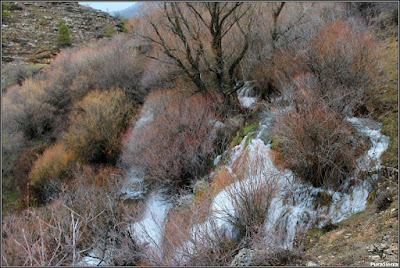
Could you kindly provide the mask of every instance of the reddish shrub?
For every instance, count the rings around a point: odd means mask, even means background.
[[[145,107],[153,116],[152,120],[144,124],[141,123],[131,130],[127,137],[124,159],[127,163],[138,165],[145,168],[147,178],[149,182],[162,184],[172,188],[181,187],[188,184],[195,178],[204,173],[207,169],[207,164],[214,151],[214,146],[213,142],[216,138],[215,124],[217,117],[213,109],[213,103],[210,99],[199,94],[187,97],[173,91],[154,93],[147,99]]]
[[[274,142],[278,145],[274,146],[279,154],[279,159],[286,166],[292,170],[296,176],[310,182],[316,187],[325,186],[339,187],[345,178],[352,173],[356,166],[355,153],[352,142],[352,130],[348,124],[333,110],[323,103],[319,102],[317,97],[305,90],[299,90],[294,97],[295,103],[295,108],[278,117],[273,134]]]
[[[377,76],[377,70],[379,57],[377,45],[371,33],[361,26],[347,21],[336,20],[319,30],[311,40],[303,44],[293,52],[287,51],[279,51],[276,64],[279,68],[280,78],[277,79],[282,82],[286,89],[291,88],[293,77],[300,76],[296,82],[298,87],[314,88],[324,99],[331,103],[330,106],[338,112],[344,115],[350,115],[362,104],[364,93]]]

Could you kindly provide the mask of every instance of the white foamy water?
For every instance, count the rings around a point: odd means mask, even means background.
[[[251,84],[247,81],[246,81],[242,88],[237,91],[238,100],[242,107],[247,108],[251,108],[259,99],[259,97],[257,96],[251,96],[254,95],[254,87],[250,85]]]
[[[235,215],[235,201],[232,197],[232,193],[240,194],[240,191],[253,191],[262,184],[268,185],[270,192],[268,211],[265,216],[266,245],[275,247],[292,248],[297,234],[315,226],[321,227],[328,222],[338,222],[356,213],[365,209],[367,196],[372,188],[368,180],[358,180],[356,175],[351,179],[356,182],[344,191],[340,192],[313,187],[295,179],[290,170],[282,170],[273,164],[273,152],[270,147],[270,139],[271,125],[274,120],[274,115],[270,113],[260,120],[260,127],[246,147],[247,135],[240,144],[231,149],[229,163],[221,168],[226,168],[238,180],[220,191],[215,197],[211,205],[210,214],[207,220],[192,227],[190,239],[181,247],[177,249],[174,258],[184,262],[186,254],[194,251],[195,241],[201,241],[202,237],[214,235],[216,230],[236,238],[239,231],[230,223],[228,215]],[[140,244],[146,244],[152,253],[158,256],[162,256],[164,225],[168,212],[172,206],[172,202],[165,200],[159,192],[153,192],[147,197],[145,210],[140,220],[132,225],[135,236]],[[379,168],[381,155],[388,147],[389,138],[382,135],[379,130],[379,126],[371,120],[355,118],[348,118],[347,121],[354,125],[358,131],[369,138],[371,142],[371,146],[364,156],[358,158],[359,170],[371,170]],[[143,198],[145,191],[142,186],[144,180],[134,166],[128,173],[128,182],[124,188],[124,192],[128,198]],[[136,127],[140,127],[153,119],[150,111],[143,111],[142,116],[137,123]],[[324,192],[331,196],[333,200],[327,205],[322,205],[317,203],[318,195]],[[246,171],[242,174],[237,174],[237,165],[242,165]],[[214,160],[214,165],[220,163],[221,155]],[[214,176],[216,172],[212,171],[209,176]],[[284,110],[275,112],[280,113]]]
[[[211,208],[211,214],[206,222],[194,226],[192,230],[192,236],[208,235],[218,229],[234,237],[237,232],[230,222],[228,214],[235,215],[235,201],[232,197],[232,192],[251,190],[252,185],[262,182],[267,183],[271,188],[274,184],[273,196],[268,209],[265,222],[266,242],[275,247],[292,248],[297,234],[303,232],[314,226],[320,227],[329,222],[335,223],[347,218],[353,214],[365,209],[367,196],[371,189],[371,183],[367,180],[359,180],[356,176],[352,178],[355,182],[353,186],[349,187],[344,192],[336,192],[332,190],[325,190],[305,184],[295,178],[290,170],[281,170],[274,165],[268,136],[269,126],[261,125],[255,139],[251,140],[246,148],[245,144],[246,136],[240,144],[232,149],[231,161],[225,168],[235,176],[233,169],[246,153],[247,168],[252,172],[246,172],[247,176],[230,185],[218,193],[213,200]],[[358,171],[377,169],[380,163],[379,157],[388,147],[389,138],[382,135],[377,127],[371,128],[371,121],[355,118],[346,119],[355,126],[357,130],[368,137],[371,142],[371,148],[358,161],[360,166]],[[323,192],[331,196],[331,202],[325,206],[316,202],[318,195]],[[188,242],[183,248],[186,252],[195,244]],[[256,160],[258,165],[250,164]],[[176,252],[182,251],[182,247]],[[273,121],[268,118],[268,122]]]
[[[135,127],[135,128],[139,128],[146,124],[154,119],[153,110],[152,112],[151,105],[147,102],[146,102],[143,107],[141,111],[140,119],[136,122]]]
[[[140,244],[147,246],[151,252],[158,255],[162,254],[162,248],[163,232],[164,224],[168,211],[172,207],[172,203],[163,196],[160,191],[156,191],[151,193],[147,199],[144,213],[140,220],[132,225],[132,229],[134,230],[134,236]]]
[[[132,166],[126,173],[126,177],[121,190],[124,199],[142,199],[147,191],[145,184],[144,178],[142,172],[139,172],[138,168],[134,166]]]

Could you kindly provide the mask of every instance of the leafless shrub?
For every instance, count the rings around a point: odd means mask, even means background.
[[[132,113],[131,106],[127,100],[125,93],[118,89],[102,92],[97,90],[90,93],[81,101],[77,103],[75,109],[72,114],[73,122],[66,133],[63,138],[68,148],[74,152],[79,160],[85,163],[115,163],[119,155],[120,149],[120,138],[128,126],[128,122]]]
[[[297,252],[293,250],[279,248],[272,251],[260,250],[262,251],[255,251],[250,266],[294,266],[301,265],[303,258],[301,252]]]
[[[215,128],[218,117],[213,110],[214,103],[209,97],[198,94],[189,97],[173,91],[167,92],[158,91],[148,98],[149,103],[153,97],[154,105],[146,104],[152,106],[151,111],[153,119],[135,128],[124,138],[126,142],[124,158],[126,163],[131,163],[145,168],[146,177],[150,183],[157,183],[168,187],[173,191],[191,183],[192,179],[201,176],[206,170],[211,157],[214,155],[214,141],[216,138]]]
[[[345,122],[337,112],[319,101],[319,98],[308,91],[303,90],[297,92],[294,98],[295,104],[295,108],[282,115],[278,116],[273,134],[274,142],[277,143],[276,149],[279,154],[279,159],[298,177],[310,182],[317,187],[324,186],[339,187],[345,178],[353,172],[356,166],[354,143],[352,145],[352,130],[349,124]]]
[[[18,64],[9,64],[5,65],[2,69],[2,92],[4,92],[7,87],[17,84],[21,86],[23,81],[24,81],[27,76],[26,69],[25,65],[21,63],[16,63]]]
[[[13,215],[3,218],[2,239],[2,264],[9,265],[29,265],[42,266],[77,265],[82,258],[94,251],[101,253],[97,257],[100,263],[104,262],[111,263],[120,259],[118,263],[122,263],[121,256],[117,254],[118,250],[127,253],[136,254],[130,250],[135,250],[133,237],[127,237],[127,229],[130,211],[124,209],[119,201],[119,188],[121,183],[119,174],[110,175],[110,171],[101,182],[95,180],[104,176],[98,173],[98,178],[93,170],[87,167],[78,167],[75,174],[75,181],[69,185],[64,184],[60,186],[61,190],[59,197],[45,207],[29,209],[23,216]],[[129,256],[125,260],[133,260]]]
[[[346,3],[346,11],[348,12],[348,16],[353,16],[362,18],[368,25],[375,24],[381,27],[389,25],[397,24],[398,20],[398,7],[397,3],[393,2],[356,2],[350,3]],[[384,12],[386,16],[381,16]]]
[[[26,138],[30,139],[40,137],[42,137],[51,130],[52,121],[54,117],[55,108],[45,101],[47,94],[42,83],[34,81],[32,78],[24,81],[23,85],[20,87],[15,87],[9,90],[4,97],[2,110],[3,114],[3,118],[6,128],[7,133],[22,132]]]
[[[104,40],[91,43],[84,47],[77,49],[64,49],[55,59],[46,73],[47,87],[53,104],[60,109],[67,107],[70,103],[78,101],[90,91],[95,89],[104,90],[108,90],[113,87],[118,87],[130,96],[133,102],[141,102],[147,92],[140,86],[140,81],[145,65],[144,60],[139,54],[135,53],[135,40],[123,35],[116,35],[110,40]]]
[[[65,181],[73,175],[70,174],[75,160],[73,153],[65,149],[64,144],[60,143],[45,150],[43,154],[36,160],[32,167],[28,177],[31,186],[30,188],[33,199],[38,203],[46,203],[57,195],[59,190],[58,187],[61,181]]]
[[[249,46],[249,36],[248,31],[251,26],[253,5],[243,3],[221,4],[217,2],[210,3],[173,3],[161,5],[157,4],[148,5],[144,15],[146,26],[143,38],[153,46],[153,50],[150,56],[180,69],[197,87],[196,92],[216,91],[227,98],[238,89],[236,82],[237,78],[236,71]]]
[[[281,50],[277,58],[278,72],[278,79],[281,83],[283,90],[286,90],[293,79],[300,81],[304,84],[308,84],[308,88],[313,87],[321,93],[323,98],[329,98],[329,101],[335,101],[339,112],[345,115],[351,115],[362,103],[366,88],[373,82],[376,77],[377,71],[377,66],[379,66],[379,51],[372,35],[367,29],[357,22],[351,21],[335,20],[318,30],[309,41],[303,43],[293,50]],[[342,108],[339,104],[342,103]]]
[[[230,264],[234,257],[243,245],[237,242],[225,229],[221,229],[212,219],[207,225],[202,225],[197,229],[193,229],[187,240],[177,252],[173,259],[173,263],[176,265],[203,266],[227,266]]]
[[[8,133],[3,130],[2,135],[2,152],[1,150],[2,156],[2,182],[3,190],[10,190],[15,189],[17,180],[8,180],[8,177],[12,174],[14,165],[18,160],[19,155],[23,149],[26,145],[26,140],[21,132],[12,133],[12,134]]]
[[[258,151],[247,152],[239,159],[232,175],[236,178],[235,182],[223,190],[227,192],[227,197],[232,209],[226,208],[222,206],[221,216],[235,228],[237,233],[235,239],[239,240],[243,239],[245,240],[255,235],[258,230],[258,226],[262,225],[265,221],[268,214],[268,209],[278,187],[278,178],[279,174],[274,173],[266,162],[265,155]],[[255,150],[260,150],[260,148],[256,148]]]
[[[287,62],[284,59],[289,57],[282,58],[281,54],[290,53],[298,49],[299,44],[307,42],[324,23],[321,17],[321,12],[318,12],[318,3],[261,3],[256,5],[256,10],[257,14],[252,26],[252,40],[251,45],[242,65],[243,76],[247,79],[256,81],[262,92],[262,96],[265,100],[273,96],[270,95],[278,94],[281,89],[283,80],[286,80],[287,64],[293,64],[294,58]]]

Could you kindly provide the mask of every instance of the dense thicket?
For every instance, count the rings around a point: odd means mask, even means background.
[[[145,174],[151,185],[155,183],[170,187],[172,191],[191,184],[193,179],[205,173],[209,162],[215,152],[219,123],[212,99],[199,94],[188,96],[175,91],[161,91],[148,96],[145,106],[151,114],[150,120],[134,128],[127,134],[125,148],[126,148],[124,158],[128,164],[134,164],[145,168]]]
[[[71,116],[73,117],[71,126],[63,137],[67,147],[75,153],[79,161],[83,163],[110,163],[115,164],[120,152],[120,139],[128,125],[132,114],[132,108],[125,93],[117,89],[102,92],[98,91],[93,91],[86,96],[83,100],[76,104],[74,111]]]
[[[109,37],[83,46],[63,49],[49,66],[37,73],[17,65],[6,67],[7,79],[2,80],[2,179],[4,202],[20,196],[7,210],[8,216],[3,218],[2,265],[74,265],[87,254],[99,249],[114,265],[136,265],[141,260],[156,260],[159,265],[166,259],[144,253],[129,230],[136,218],[131,216],[142,213],[140,202],[128,205],[121,202],[122,175],[116,167],[135,166],[143,175],[148,186],[167,188],[171,194],[185,191],[194,192],[193,202],[186,206],[179,206],[169,213],[163,250],[169,254],[190,238],[196,249],[184,251],[185,261],[175,259],[173,264],[206,265],[229,265],[238,250],[256,239],[263,241],[262,227],[275,190],[272,177],[268,186],[262,178],[251,187],[241,184],[230,192],[236,211],[226,211],[225,215],[238,231],[236,240],[214,228],[202,236],[189,238],[188,230],[205,220],[213,197],[222,189],[236,180],[255,175],[263,165],[261,158],[239,165],[231,172],[226,169],[216,170],[216,175],[202,181],[203,188],[196,182],[211,170],[215,156],[223,152],[236,132],[239,140],[244,132],[244,121],[257,120],[258,112],[266,107],[287,109],[285,113],[276,117],[272,134],[272,148],[280,164],[292,170],[296,177],[315,186],[337,189],[357,170],[357,156],[364,151],[365,143],[357,140],[355,130],[344,120],[350,116],[368,115],[365,99],[369,87],[379,82],[381,41],[376,38],[376,31],[384,32],[381,37],[397,34],[397,5],[372,3],[314,3],[296,2],[252,3],[156,3],[144,4],[143,15],[133,18],[127,23],[133,31],[129,35],[108,33]],[[236,92],[246,80],[256,85],[262,99],[254,111],[238,106]],[[287,263],[278,248],[276,252],[277,263]],[[9,212],[18,208],[25,211],[24,217]],[[230,161],[225,154],[220,163]],[[133,116],[140,108],[142,113]]]

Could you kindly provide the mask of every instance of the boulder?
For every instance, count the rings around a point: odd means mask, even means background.
[[[242,248],[231,263],[230,266],[249,266],[251,263],[253,255],[254,250],[253,250],[245,248],[243,250]]]

